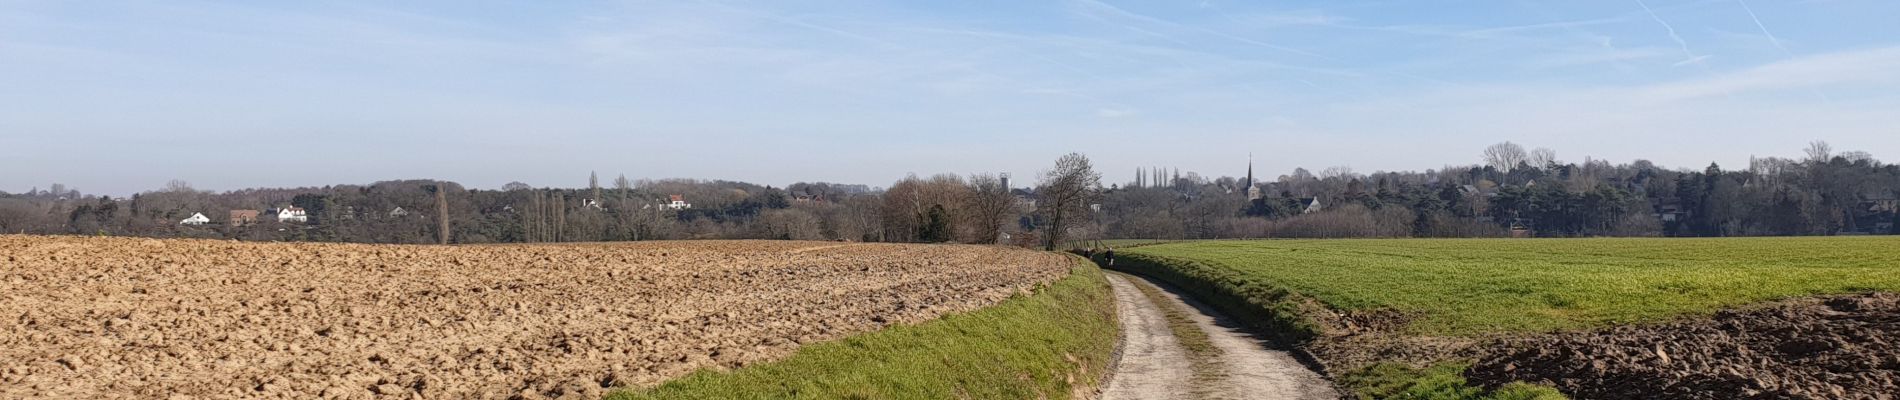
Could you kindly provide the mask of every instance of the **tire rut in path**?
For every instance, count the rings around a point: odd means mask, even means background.
[[[1339,394],[1329,382],[1284,351],[1270,349],[1265,340],[1240,328],[1238,324],[1168,286],[1160,286],[1140,277],[1111,272],[1108,277],[1115,294],[1124,332],[1122,357],[1101,397],[1106,400],[1210,398],[1219,399],[1339,399]],[[1200,360],[1182,346],[1169,325],[1167,311],[1164,307],[1174,307],[1203,332],[1219,351],[1217,356]],[[1135,285],[1146,285],[1162,298],[1156,300]],[[1196,367],[1216,372],[1196,377]]]

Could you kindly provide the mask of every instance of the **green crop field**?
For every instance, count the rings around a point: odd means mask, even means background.
[[[1101,240],[1072,241],[1065,247],[1078,249],[1095,247],[1099,245],[1117,249],[1154,245],[1175,242],[1177,241],[1157,239],[1105,239]]]
[[[1393,309],[1414,318],[1405,329],[1412,334],[1464,336],[1490,333],[1541,332],[1666,319],[1677,316],[1712,312],[1718,309],[1795,296],[1876,291],[1900,291],[1900,237],[1805,237],[1795,238],[1649,239],[1435,239],[1206,241],[1163,244],[1127,249],[1126,253],[1195,261],[1232,272],[1247,280],[1283,288],[1341,310]]]

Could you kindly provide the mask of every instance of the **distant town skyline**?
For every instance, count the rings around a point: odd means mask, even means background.
[[[67,2],[0,0],[0,191],[19,192],[57,182],[90,193],[122,195],[161,188],[175,178],[209,190],[359,184],[398,179],[442,179],[491,190],[514,180],[545,187],[584,187],[589,170],[603,177],[723,179],[773,185],[817,181],[886,186],[907,174],[1009,172],[1024,187],[1062,153],[1088,153],[1109,184],[1132,181],[1136,167],[1170,167],[1214,177],[1244,175],[1249,152],[1263,182],[1293,170],[1348,166],[1361,173],[1478,164],[1483,147],[1503,141],[1554,149],[1562,161],[1646,159],[1671,168],[1744,167],[1749,156],[1797,157],[1813,139],[1891,160],[1900,138],[1900,27],[1889,23],[1900,3],[1883,1],[1653,0],[1583,2],[1528,0],[1444,3],[1359,1],[1203,2],[1096,1],[914,3],[861,1],[809,3],[715,1],[673,2],[474,3],[441,1],[378,3]]]

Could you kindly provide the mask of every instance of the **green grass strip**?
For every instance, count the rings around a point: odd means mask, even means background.
[[[1520,383],[1511,383],[1490,391],[1469,384],[1462,374],[1471,363],[1465,361],[1443,363],[1428,368],[1420,369],[1392,363],[1379,364],[1347,374],[1339,379],[1342,385],[1353,389],[1357,397],[1365,400],[1388,399],[1423,400],[1562,400],[1567,398],[1553,388]]]
[[[1279,340],[1292,343],[1303,343],[1320,335],[1319,324],[1302,310],[1307,299],[1273,283],[1256,280],[1230,270],[1192,260],[1130,252],[1118,255],[1114,269],[1158,279],[1182,289],[1194,297],[1245,324],[1253,327]]]
[[[995,306],[915,325],[897,326],[836,341],[805,346],[786,359],[728,371],[703,370],[649,389],[622,390],[608,395],[609,399],[878,399],[953,398],[984,399],[1065,399],[1092,394],[1110,359],[1119,336],[1114,299],[1102,271],[1079,259],[1071,275],[1027,296],[1016,296]]]

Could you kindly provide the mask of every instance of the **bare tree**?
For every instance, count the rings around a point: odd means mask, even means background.
[[[754,234],[763,239],[792,240],[820,240],[824,239],[819,218],[808,211],[794,208],[767,210],[762,213],[754,224]]]
[[[589,188],[591,192],[592,198],[591,200],[598,202],[602,200],[601,193],[601,189],[599,185],[597,173],[593,171],[590,171],[589,184]]]
[[[1540,169],[1545,169],[1558,162],[1556,152],[1552,149],[1540,147],[1530,152],[1528,162],[1532,167]]]
[[[1013,210],[1014,199],[1010,194],[1008,188],[1004,187],[1000,178],[990,174],[972,174],[969,180],[970,190],[966,194],[964,209],[969,219],[968,226],[972,228],[974,243],[987,244],[995,243],[1000,237],[1005,221]]]
[[[1858,163],[1864,161],[1873,162],[1877,160],[1870,153],[1865,151],[1846,151],[1840,153],[1839,156],[1850,163]]]
[[[187,193],[196,191],[190,183],[186,181],[174,179],[169,181],[166,186],[164,191],[176,193]],[[56,183],[56,188],[60,187]]]
[[[448,212],[448,203],[446,199],[446,190],[444,186],[439,184],[434,187],[435,197],[437,208],[437,215],[439,224],[438,229],[438,235],[439,243],[444,245],[449,244],[450,238],[450,216]]]
[[[1318,176],[1322,179],[1343,178],[1351,178],[1357,176],[1351,166],[1334,166],[1323,169]]]
[[[514,182],[510,182],[502,186],[502,191],[509,191],[528,190],[532,188],[530,185],[521,182],[515,181]]]
[[[1286,182],[1298,182],[1316,179],[1313,174],[1303,167],[1296,167],[1290,176],[1283,176],[1281,181]]]
[[[620,174],[614,181],[614,185],[616,189],[623,197],[627,196],[633,187],[632,183],[624,174]]]
[[[1809,161],[1816,163],[1824,163],[1829,162],[1832,158],[1832,149],[1831,145],[1824,141],[1813,141],[1805,151]]]
[[[1523,147],[1514,143],[1507,141],[1487,147],[1483,153],[1484,159],[1487,164],[1503,172],[1510,172],[1526,161],[1529,157]]]
[[[1084,216],[1090,209],[1090,203],[1098,194],[1101,175],[1093,170],[1091,161],[1081,153],[1071,153],[1058,159],[1054,169],[1045,172],[1038,187],[1039,210],[1047,219],[1048,223],[1044,240],[1046,250],[1053,251],[1058,243],[1062,243],[1067,230],[1071,227],[1087,220]]]

